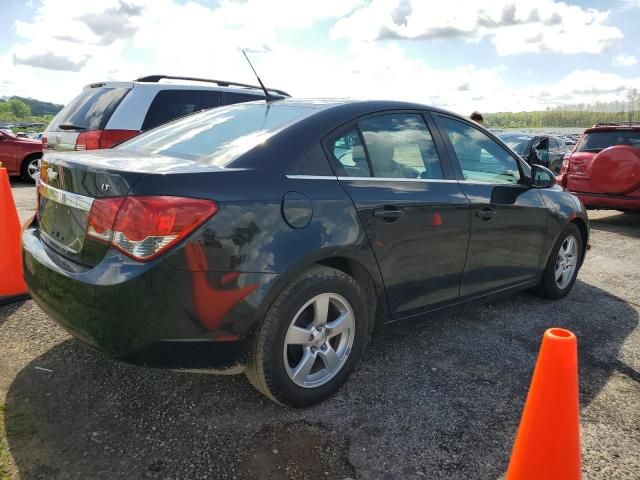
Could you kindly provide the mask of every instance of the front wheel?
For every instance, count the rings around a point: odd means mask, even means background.
[[[268,310],[255,340],[246,371],[249,381],[263,394],[280,404],[296,407],[306,407],[324,400],[338,390],[354,369],[366,346],[368,315],[363,290],[353,278],[341,271],[323,266],[314,266],[303,273],[282,291]]]
[[[582,237],[579,229],[575,224],[570,223],[561,234],[555,244],[545,268],[539,290],[542,296],[549,299],[560,299],[569,293],[575,282],[583,254],[583,248]]]

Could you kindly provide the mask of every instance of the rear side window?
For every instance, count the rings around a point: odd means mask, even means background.
[[[606,148],[617,145],[623,145],[632,146],[636,148],[640,148],[640,131],[611,130],[613,131],[602,131],[587,133],[582,139],[577,146],[576,151],[581,152],[598,152]]]
[[[226,166],[250,150],[266,141],[286,127],[313,114],[316,110],[312,108],[284,105],[260,103],[241,104],[213,109],[186,117],[156,128],[131,139],[119,145],[116,149],[163,155],[199,161],[208,165]]]
[[[85,90],[58,113],[51,123],[53,130],[60,130],[59,125],[74,125],[80,130],[103,130],[114,112],[122,100],[129,92],[131,88],[112,88],[103,87],[99,88],[92,88]]]
[[[328,148],[330,153],[337,162],[338,174],[342,176],[357,177],[370,177],[371,174],[368,162],[358,131],[354,128],[340,134],[328,143]]]
[[[358,123],[363,136],[374,177],[394,178],[443,179],[443,173],[433,139],[421,115],[417,114],[407,114],[394,113],[374,117],[363,120]]]
[[[142,126],[143,131],[153,128],[176,118],[206,109],[217,107],[221,105],[221,95],[219,91],[199,90],[161,90],[155,97],[150,106]]]

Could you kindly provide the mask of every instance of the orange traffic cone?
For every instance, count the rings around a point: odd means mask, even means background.
[[[27,287],[23,278],[21,251],[21,227],[12,194],[7,172],[0,163],[0,305],[26,298],[27,294]]]
[[[506,476],[506,480],[577,480],[581,478],[577,352],[577,338],[572,332],[559,328],[552,328],[545,331],[540,350]]]

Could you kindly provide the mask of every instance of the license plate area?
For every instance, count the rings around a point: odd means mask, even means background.
[[[93,202],[92,198],[83,196],[55,188],[41,182],[38,189],[39,196],[38,215],[40,229],[45,241],[52,243],[57,247],[75,254],[79,253],[83,247],[90,209]]]

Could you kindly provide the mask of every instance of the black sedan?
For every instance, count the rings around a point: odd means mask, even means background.
[[[496,135],[504,142],[530,164],[539,164],[547,167],[557,174],[560,171],[564,157],[570,150],[563,138],[557,136],[542,134],[523,133],[511,132],[501,132]]]
[[[559,299],[571,290],[586,251],[589,231],[587,216],[578,199],[554,184],[554,174],[540,165],[528,166],[487,130],[455,114],[417,104],[394,102],[303,101],[288,99],[269,103],[255,102],[205,111],[168,123],[109,150],[85,152],[47,152],[43,161],[36,218],[23,234],[25,277],[34,299],[48,314],[77,338],[122,360],[143,365],[231,373],[244,371],[255,388],[283,405],[308,406],[329,397],[347,379],[361,357],[376,324],[420,316],[458,304],[532,288],[548,299]]]

